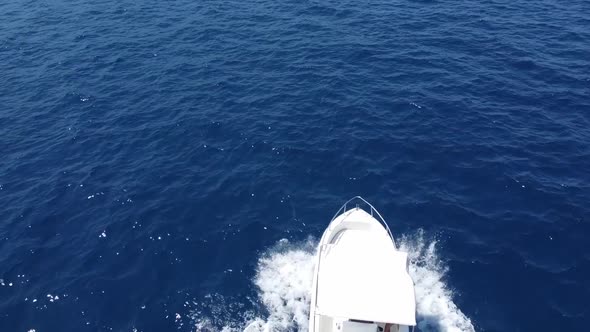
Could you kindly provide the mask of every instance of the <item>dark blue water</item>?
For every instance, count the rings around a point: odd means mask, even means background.
[[[314,244],[335,211],[347,198],[361,194],[381,211],[402,247],[411,253],[421,331],[586,331],[590,323],[590,97],[590,3],[586,1],[364,1],[233,1],[157,1],[9,0],[0,4],[0,331],[133,331],[306,330],[307,292]]]

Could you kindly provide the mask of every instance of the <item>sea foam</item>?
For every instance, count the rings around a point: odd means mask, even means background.
[[[258,258],[257,270],[253,282],[258,292],[256,301],[263,307],[264,314],[257,314],[250,310],[239,313],[237,318],[234,309],[231,317],[222,322],[201,316],[197,312],[193,317],[197,331],[251,332],[308,331],[308,320],[311,284],[314,265],[314,258],[317,242],[312,239],[298,243],[292,243],[284,239]],[[415,234],[401,237],[397,244],[400,249],[408,252],[410,261],[409,271],[415,283],[417,307],[417,331],[435,332],[475,331],[472,321],[453,303],[453,290],[447,284],[444,277],[448,269],[438,255],[436,248],[438,243],[434,240],[428,242],[421,230]],[[225,305],[220,302],[212,305]]]

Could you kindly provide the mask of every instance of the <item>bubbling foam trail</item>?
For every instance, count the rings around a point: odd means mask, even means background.
[[[242,314],[242,323],[215,329],[202,328],[204,320],[197,322],[197,331],[238,331],[251,332],[308,331],[308,320],[311,284],[314,265],[314,256],[317,243],[310,238],[303,243],[294,244],[283,238],[273,249],[259,257],[256,276],[253,281],[258,289],[258,300],[265,310],[265,315],[255,315],[250,311]],[[470,319],[463,314],[453,301],[453,293],[445,283],[443,279],[447,269],[438,256],[436,250],[436,241],[425,241],[423,232],[419,231],[415,235],[402,237],[397,244],[401,250],[408,252],[410,261],[409,271],[415,283],[417,310],[417,330],[424,332],[440,332],[475,331]]]
[[[409,272],[415,284],[415,290],[417,310],[417,327],[419,331],[428,332],[433,331],[448,332],[475,331],[470,319],[459,309],[453,301],[453,293],[444,282],[443,278],[448,269],[440,260],[436,251],[436,240],[429,243],[424,239],[423,231],[419,230],[415,236],[403,236],[397,244],[400,250],[408,252],[408,256],[410,261]]]
[[[259,259],[257,272],[254,282],[259,290],[260,300],[270,315],[265,319],[258,319],[251,323],[244,331],[248,332],[277,331],[308,331],[309,304],[311,299],[310,294],[314,265],[315,242],[309,238],[304,244],[292,245],[284,238],[272,251]]]

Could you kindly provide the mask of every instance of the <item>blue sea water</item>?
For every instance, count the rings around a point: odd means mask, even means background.
[[[400,246],[411,253],[410,271],[416,283],[419,331],[587,331],[590,321],[590,51],[590,1],[311,0],[295,1],[176,0],[162,1],[7,0],[0,3],[0,331],[306,331],[312,257],[315,244],[334,212],[351,196],[362,195],[377,207],[390,225]]]

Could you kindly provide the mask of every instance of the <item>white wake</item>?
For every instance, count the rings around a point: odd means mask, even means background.
[[[232,322],[216,323],[209,318],[200,316],[198,312],[193,317],[197,331],[254,332],[308,331],[308,320],[311,282],[313,271],[313,260],[316,244],[313,240],[295,244],[291,243],[287,240],[281,240],[277,245],[259,258],[256,275],[253,281],[258,291],[258,302],[263,306],[265,313],[257,315],[251,311],[242,312],[239,319],[232,317]],[[403,236],[397,243],[398,247],[409,253],[410,262],[410,273],[415,283],[418,331],[436,332],[475,331],[470,319],[461,311],[453,301],[453,291],[444,283],[444,276],[447,270],[436,251],[436,241],[426,242],[422,231],[412,236]]]

